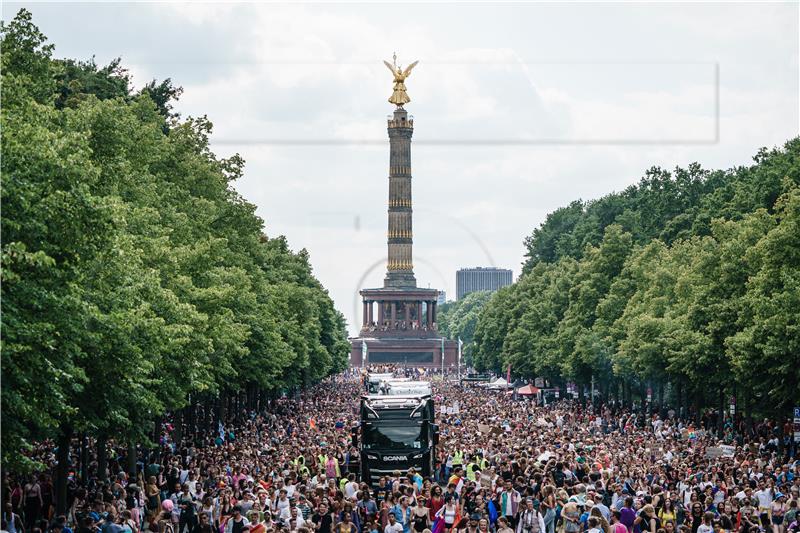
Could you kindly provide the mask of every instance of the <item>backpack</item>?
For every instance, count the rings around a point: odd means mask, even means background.
[[[160,520],[158,523],[158,529],[159,533],[174,533],[174,527],[171,521],[167,520]]]

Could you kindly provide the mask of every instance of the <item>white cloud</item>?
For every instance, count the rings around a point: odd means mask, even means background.
[[[416,126],[413,153],[417,277],[422,285],[442,286],[454,297],[455,269],[488,263],[484,246],[497,264],[518,272],[524,254],[522,239],[553,210],[576,198],[591,199],[634,183],[652,164],[669,168],[695,161],[714,168],[747,163],[760,146],[780,144],[798,131],[798,4],[703,3],[581,4],[273,4],[217,2],[196,4],[35,4],[28,6],[61,55],[106,60],[121,55],[139,81],[169,77],[186,89],[178,108],[185,116],[207,114],[215,124],[214,139],[375,140],[379,144],[343,145],[215,144],[221,155],[240,150],[248,165],[237,190],[256,205],[270,235],[286,234],[292,247],[309,249],[315,270],[351,323],[359,323],[351,308],[359,279],[371,264],[385,255],[387,161],[385,118],[390,112],[391,77],[381,62],[397,50],[400,63],[421,60],[407,83]],[[672,139],[694,141],[714,138],[714,65],[720,65],[720,140],[715,144],[440,146],[424,143],[435,139]],[[380,267],[368,276],[366,285],[380,285],[384,273]],[[4,4],[4,18],[21,4]]]

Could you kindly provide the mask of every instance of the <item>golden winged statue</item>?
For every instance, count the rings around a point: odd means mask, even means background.
[[[394,78],[394,85],[392,94],[388,101],[400,107],[411,101],[406,91],[404,81],[409,76],[412,69],[417,65],[418,61],[413,61],[404,71],[396,62],[396,54],[394,54],[392,64],[385,60],[384,63],[392,73]]]

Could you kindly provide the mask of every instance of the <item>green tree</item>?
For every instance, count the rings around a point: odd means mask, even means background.
[[[253,206],[237,194],[231,184],[243,174],[244,162],[238,155],[221,160],[210,150],[211,122],[204,117],[180,121],[169,105],[181,92],[168,80],[132,95],[126,72],[118,60],[101,69],[91,62],[51,59],[52,47],[31,21],[30,13],[23,10],[3,29],[1,133],[3,186],[2,303],[3,349],[2,354],[3,468],[34,469],[23,452],[36,439],[57,438],[59,454],[57,489],[59,512],[66,502],[66,470],[71,436],[77,431],[95,437],[102,465],[106,440],[146,445],[154,425],[167,413],[175,413],[178,433],[197,404],[218,397],[220,406],[288,385],[309,385],[346,366],[349,352],[344,320],[311,270],[307,251],[292,252],[282,237],[268,239]]]
[[[489,302],[492,293],[488,291],[479,291],[468,294],[460,300],[444,304],[437,312],[437,318],[439,330],[452,340],[460,339],[464,343],[462,353],[464,364],[471,366],[474,347],[473,341],[478,319],[483,308]]]
[[[797,385],[800,381],[800,285],[800,188],[788,181],[784,183],[791,187],[776,203],[774,219],[776,223],[746,252],[746,260],[751,269],[746,284],[746,291],[738,302],[737,332],[726,338],[725,343],[730,352],[733,367],[740,382],[760,403],[763,410],[775,416],[788,416],[790,407],[800,404],[800,392]]]

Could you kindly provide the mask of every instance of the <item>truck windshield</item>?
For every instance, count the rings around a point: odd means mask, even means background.
[[[370,424],[364,428],[364,433],[362,445],[364,449],[371,450],[409,450],[422,448],[423,437],[423,425],[382,425]]]

